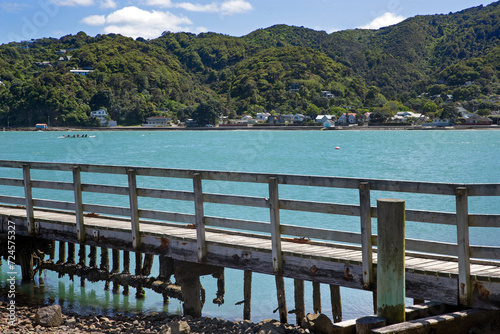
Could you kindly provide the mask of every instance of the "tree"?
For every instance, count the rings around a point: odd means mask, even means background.
[[[423,107],[423,111],[426,113],[432,113],[436,112],[437,108],[437,105],[435,103],[428,101],[430,102],[425,103],[425,105]]]
[[[221,111],[221,107],[219,103],[215,101],[207,101],[209,102],[204,102],[199,105],[194,111],[192,115],[193,120],[195,120],[200,126],[204,126],[208,124],[215,124],[215,121],[218,116],[219,112]]]

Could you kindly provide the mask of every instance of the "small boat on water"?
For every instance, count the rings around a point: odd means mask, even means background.
[[[71,135],[65,135],[57,137],[60,139],[65,138],[92,138],[97,137],[94,135],[90,136],[87,134],[81,134],[83,135],[78,134],[75,134]]]

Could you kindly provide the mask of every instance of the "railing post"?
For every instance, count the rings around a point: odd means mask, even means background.
[[[458,187],[456,190],[457,230],[458,260],[459,275],[458,279],[459,297],[459,305],[470,305],[471,290],[470,271],[470,261],[469,238],[468,211],[468,197],[467,188],[463,187]]]
[[[127,173],[128,173],[129,192],[130,208],[131,222],[132,235],[132,239],[133,249],[136,250],[140,247],[140,228],[139,215],[138,204],[137,191],[136,174],[135,170],[130,169]]]
[[[396,199],[377,199],[378,224],[378,249],[377,272],[377,315],[386,318],[388,323],[397,323],[405,321],[405,201]]]
[[[204,210],[203,203],[202,181],[200,173],[194,173],[193,176],[194,203],[195,207],[195,219],[196,223],[197,243],[197,254],[199,263],[205,260],[207,249],[206,251],[205,232]]]
[[[77,239],[80,244],[84,243],[86,235],[83,216],[83,209],[82,196],[81,181],[80,166],[73,166],[73,183],[74,189],[75,207],[76,225]]]
[[[282,273],[282,263],[281,238],[280,218],[279,209],[279,200],[278,183],[278,179],[274,177],[269,179],[269,194],[270,216],[271,229],[272,247],[273,273],[281,275]]]
[[[28,227],[28,234],[35,234],[34,214],[33,205],[32,191],[30,171],[30,166],[27,164],[23,164],[23,178],[25,197],[26,210]]]
[[[373,267],[372,244],[372,230],[371,219],[370,196],[370,184],[366,182],[360,182],[359,188],[360,206],[361,235],[362,245],[362,258],[363,280],[363,287],[370,290],[373,286]]]
[[[273,270],[275,277],[277,292],[278,306],[280,317],[280,321],[283,323],[287,323],[287,312],[285,290],[284,279],[282,274],[283,272],[283,259],[281,247],[281,230],[280,225],[279,204],[278,179],[272,176],[269,180],[269,195],[270,217],[272,248]]]

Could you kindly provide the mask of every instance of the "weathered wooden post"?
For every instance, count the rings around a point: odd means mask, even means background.
[[[62,241],[59,241],[59,259],[57,262],[57,264],[62,264],[65,262],[66,252],[66,243]]]
[[[113,274],[117,274],[119,273],[120,261],[120,253],[118,249],[112,249],[112,266],[111,273]],[[119,285],[117,282],[113,281],[112,293],[116,295],[119,291]]]
[[[456,209],[457,213],[456,217],[457,229],[458,263],[458,272],[459,304],[466,306],[470,305],[471,294],[472,290],[470,276],[470,259],[469,236],[468,213],[468,192],[466,187],[458,187],[456,190]]]
[[[203,203],[202,182],[201,176],[198,172],[193,175],[193,187],[194,195],[195,215],[196,224],[197,240],[197,250],[198,262],[202,262],[205,260],[206,254],[205,230],[204,211]]]
[[[86,248],[85,244],[80,244],[79,247],[79,254],[78,252],[79,258],[79,263],[82,267],[86,267],[87,263],[86,258]],[[80,283],[81,287],[85,287],[85,278],[83,277],[80,278]]]
[[[320,283],[318,282],[312,282],[313,292],[313,312],[316,314],[320,314],[322,310],[321,307],[321,296]]]
[[[94,268],[97,266],[97,250],[96,246],[90,246],[89,259],[89,267]]]
[[[122,274],[130,274],[130,252],[128,251],[123,251],[123,269]],[[129,286],[130,285],[126,284],[123,286],[123,290],[122,294],[128,296],[129,294]]]
[[[136,252],[135,253],[135,258],[136,262],[135,271],[135,275],[139,276],[142,275],[142,253]],[[141,299],[145,297],[145,293],[143,288],[141,285],[137,285],[136,290],[136,297],[137,299]]]
[[[71,264],[75,264],[75,252],[76,248],[74,243],[69,243],[68,241],[68,248],[67,263]]]
[[[26,216],[28,224],[28,233],[32,235],[36,234],[34,219],[33,201],[32,194],[32,188],[30,172],[30,166],[27,164],[23,164],[23,178],[25,197],[26,212]]]
[[[139,215],[138,202],[137,191],[136,174],[135,170],[130,169],[128,172],[129,194],[130,209],[131,221],[132,237],[132,241],[133,249],[136,250],[139,248],[141,240],[140,239],[140,228]]]
[[[101,258],[100,269],[109,272],[109,253],[108,248],[101,248]],[[105,281],[105,288],[104,288],[107,292],[109,289],[109,281]]]
[[[386,318],[388,323],[397,323],[405,321],[405,201],[397,199],[377,199],[378,225],[378,250],[377,273],[377,315]]]
[[[332,310],[332,315],[334,322],[334,323],[341,322],[342,320],[342,311],[341,300],[340,287],[337,285],[330,285],[330,294]]]
[[[251,302],[252,280],[252,271],[248,270],[244,270],[244,300],[243,319],[246,320],[250,320],[251,318]]]
[[[75,205],[76,227],[77,239],[80,244],[84,243],[86,234],[85,230],[83,214],[82,189],[81,185],[81,181],[80,166],[73,166],[73,179],[74,193]]]
[[[142,275],[145,276],[149,276],[151,273],[152,268],[153,264],[154,255],[152,254],[146,253],[145,255],[144,253],[144,258],[142,270]]]
[[[280,317],[280,321],[283,323],[287,323],[287,311],[284,280],[282,272],[283,257],[281,247],[281,229],[280,224],[279,203],[278,180],[275,176],[269,179],[269,195],[270,217],[271,229],[272,251],[273,270],[275,277],[277,292],[278,306]]]
[[[305,310],[304,289],[304,280],[296,279],[294,279],[294,295],[295,305],[296,325],[298,326],[300,325],[302,321],[305,316]]]
[[[371,289],[373,286],[373,268],[372,245],[371,236],[372,238],[371,214],[370,199],[370,184],[366,182],[360,182],[359,188],[360,206],[361,235],[362,241],[362,256],[363,278],[363,285],[365,289]]]
[[[75,244],[73,243],[68,242],[68,250],[67,259],[66,263],[71,264],[75,264]],[[74,279],[74,275],[70,273],[69,277],[72,282]]]

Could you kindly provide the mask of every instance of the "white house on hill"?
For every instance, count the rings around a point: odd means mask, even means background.
[[[117,126],[117,122],[112,120],[110,120],[109,115],[106,110],[105,110],[101,108],[102,109],[100,109],[96,111],[91,111],[91,117],[97,118],[100,122],[102,127],[103,126],[110,127],[115,127]]]

